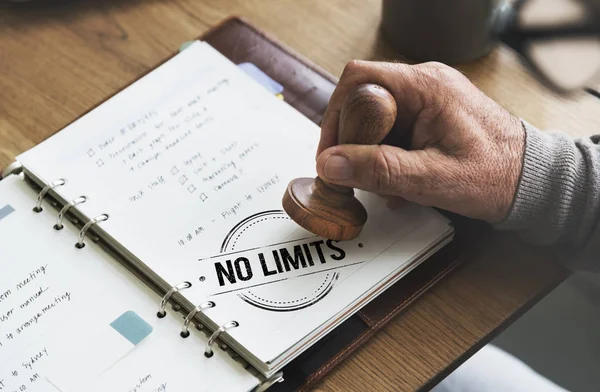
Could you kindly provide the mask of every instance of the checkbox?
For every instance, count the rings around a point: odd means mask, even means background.
[[[172,175],[176,175],[179,171],[177,167],[175,166],[173,166],[170,171]]]
[[[93,157],[95,154],[94,150],[93,149],[89,149],[87,153],[89,157]]]
[[[194,193],[196,189],[194,185],[193,184],[191,185],[187,187],[189,188],[187,188],[190,193]]]
[[[201,193],[199,197],[202,202],[203,200],[203,202],[208,198],[205,193]]]
[[[98,159],[96,162],[97,166],[100,167],[104,166],[104,161],[102,159]]]
[[[182,183],[182,185],[186,183],[188,179],[185,175],[181,175],[183,176],[180,176],[179,181],[181,185]]]

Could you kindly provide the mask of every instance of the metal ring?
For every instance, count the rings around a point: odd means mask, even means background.
[[[79,204],[83,203],[87,201],[87,197],[85,196],[80,196],[67,204],[61,209],[58,215],[58,217],[57,224],[53,227],[57,230],[61,230],[63,227],[62,222],[67,211],[72,207]]]
[[[78,241],[75,245],[76,248],[80,249],[84,247],[85,245],[83,241],[86,233],[90,227],[94,224],[104,221],[106,221],[109,217],[109,215],[105,214],[101,214],[85,224],[79,233],[79,239]]]
[[[213,356],[213,352],[212,347],[215,341],[219,336],[222,333],[229,329],[234,328],[239,326],[239,323],[236,321],[231,321],[218,328],[209,338],[205,352],[205,356],[209,358]]]
[[[211,300],[200,305],[195,308],[188,314],[184,320],[184,321],[180,335],[181,337],[186,338],[190,335],[189,330],[189,325],[191,321],[197,313],[205,309],[214,307],[216,305]]]
[[[42,211],[41,205],[44,198],[47,193],[50,189],[54,189],[55,187],[64,185],[67,181],[65,180],[61,178],[61,179],[56,180],[51,183],[44,186],[38,195],[37,199],[37,203],[33,209],[34,212],[38,213]]]
[[[160,304],[160,308],[158,312],[157,311],[157,316],[158,318],[162,318],[166,316],[166,311],[165,311],[168,301],[174,293],[178,292],[178,291],[186,289],[192,286],[192,284],[191,283],[186,281],[179,284],[171,288],[163,297]]]
[[[279,372],[262,382],[261,383],[253,392],[263,392],[265,391],[276,383],[279,383],[284,381],[283,374],[283,372]]]

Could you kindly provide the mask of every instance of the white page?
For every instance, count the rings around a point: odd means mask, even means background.
[[[238,341],[242,342],[247,349],[264,362],[274,361],[281,353],[282,347],[289,348],[332,318],[336,318],[349,304],[360,300],[362,296],[397,270],[415,267],[416,257],[431,245],[433,239],[440,239],[451,230],[445,222],[436,218],[430,210],[411,205],[396,211],[389,211],[382,202],[377,203],[376,196],[359,193],[359,198],[370,210],[372,219],[368,221],[357,241],[367,248],[373,243],[373,247],[381,251],[377,256],[371,259],[356,259],[364,262],[346,267],[269,284],[210,297],[218,306],[205,312],[219,325],[233,319],[240,323],[240,327],[230,330],[229,334]],[[360,256],[360,252],[352,252],[352,242],[335,245],[347,252],[347,258]],[[288,220],[280,220],[277,225],[278,230],[294,230],[294,223]],[[383,234],[389,230],[395,237],[387,237]],[[250,232],[250,241],[256,240]]]
[[[312,235],[293,223],[282,210],[281,199],[287,185],[295,177],[315,177],[314,155],[319,137],[319,127],[268,92],[207,44],[196,42],[170,61],[54,136],[19,157],[22,164],[48,183],[63,176],[69,182],[56,190],[69,201],[83,194],[89,197],[89,202],[78,206],[89,218],[105,212],[111,217],[99,226],[172,286],[189,280],[194,286],[181,293],[194,305],[213,297],[218,306],[204,312],[219,325],[232,319],[240,322],[240,327],[227,332],[263,361],[273,360],[362,296],[391,273],[406,264],[450,230],[445,219],[431,210],[412,205],[394,212],[388,211],[377,197],[357,191],[368,212],[369,219],[360,237],[342,244],[329,243]],[[293,251],[294,246],[307,247],[312,259],[299,266],[287,265],[267,256],[283,247]],[[175,144],[178,135],[185,140]],[[343,258],[336,248],[343,247]]]
[[[269,93],[206,43],[196,42],[173,59],[72,124],[17,158],[27,168],[49,183],[62,176],[68,182],[56,190],[69,201],[84,194],[89,201],[77,207],[90,218],[102,213],[110,214],[110,219],[99,225],[168,282],[178,282],[182,271],[188,271],[202,251],[210,255],[221,232],[244,217],[237,212],[265,200],[280,199],[281,195],[274,192],[275,185],[287,182],[297,156],[314,156],[319,130],[315,124]],[[305,170],[295,170],[297,175],[306,175]]]
[[[56,211],[44,203],[44,209],[39,215],[32,211],[36,196],[35,192],[17,176],[10,176],[0,182],[0,299],[0,390],[52,391],[57,390],[67,391],[65,380],[72,383],[102,382],[111,391],[130,391],[140,379],[146,378],[145,390],[155,390],[166,383],[173,390],[181,390],[181,381],[199,376],[205,382],[195,384],[201,391],[226,390],[248,391],[258,384],[258,380],[219,349],[210,360],[202,355],[207,339],[192,329],[192,335],[184,340],[179,335],[182,317],[171,312],[166,318],[155,317],[161,297],[151,291],[95,244],[90,242],[84,249],[75,249],[77,231],[68,221],[62,231],[52,229],[56,219]],[[133,312],[153,329],[139,344],[135,345],[118,333],[110,324],[125,312]],[[86,373],[98,378],[90,379],[81,378]],[[102,376],[105,367],[111,369]],[[90,390],[86,387],[74,390]]]

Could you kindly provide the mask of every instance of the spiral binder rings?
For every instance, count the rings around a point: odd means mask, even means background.
[[[48,191],[57,187],[63,185],[67,182],[63,179],[59,179],[59,180],[54,181],[51,183],[44,186],[40,192],[37,198],[37,202],[33,209],[34,212],[38,213],[42,211],[42,207],[41,207],[44,197],[47,193]]]
[[[222,333],[228,330],[228,329],[235,328],[239,326],[239,323],[235,321],[231,321],[221,326],[210,336],[205,352],[205,356],[209,358],[213,356],[212,346],[213,346],[215,341],[219,336]]]
[[[77,243],[75,245],[76,248],[80,249],[84,247],[85,245],[83,241],[85,236],[87,232],[91,226],[107,220],[108,220],[109,216],[106,214],[102,214],[98,216],[87,222],[82,228],[79,234],[79,239]]]
[[[166,316],[166,307],[170,298],[171,298],[174,293],[184,290],[191,287],[193,285],[189,282],[183,282],[171,288],[163,297],[161,301],[159,310],[157,313],[157,317],[162,318]]]
[[[339,349],[329,350],[331,357],[314,360],[310,356],[329,343],[322,338],[339,330],[344,335],[346,321],[384,292],[452,240],[453,229],[446,219],[425,210],[400,212],[403,223],[373,228],[360,241],[341,244],[301,233],[277,206],[283,187],[290,176],[308,172],[314,163],[311,159],[299,159],[314,153],[313,135],[334,84],[314,67],[309,66],[234,17],[208,34],[205,41],[190,43],[182,52],[61,131],[61,152],[67,143],[74,156],[46,163],[47,157],[58,148],[53,137],[17,158],[21,162],[6,169],[2,177],[17,173],[38,192],[33,211],[44,215],[44,199],[57,211],[50,228],[55,235],[64,237],[64,228],[72,224],[78,231],[69,250],[84,253],[97,245],[156,294],[156,307],[152,307],[153,320],[180,317],[172,335],[189,346],[194,329],[207,339],[197,361],[220,362],[218,351],[227,354],[237,366],[260,381],[254,390],[290,390],[312,386],[324,372],[301,375],[309,366],[338,358]],[[283,100],[262,89],[233,64],[249,62],[248,57],[235,58],[239,45],[260,49],[271,56],[276,52],[278,68],[269,68],[268,57],[259,66],[281,83]],[[162,83],[167,80],[183,90],[164,111],[142,107],[124,123],[110,124],[111,111],[152,100],[151,94],[163,95],[176,88]],[[449,270],[447,261],[414,287],[423,287]],[[233,133],[219,138],[211,127],[220,121]],[[370,208],[371,219],[391,214],[376,207]],[[281,147],[287,143],[302,151],[297,158]],[[183,88],[193,83],[180,75],[195,76],[193,95]],[[202,107],[197,104],[208,96],[217,98]],[[209,140],[215,146],[205,147],[196,141]],[[404,307],[404,302],[391,307],[395,313]],[[161,191],[178,199],[161,199]],[[89,180],[95,172],[103,182]],[[363,339],[353,331],[348,338]],[[351,352],[358,344],[354,344],[343,353]],[[291,75],[298,80],[285,81]]]
[[[77,206],[84,203],[89,199],[85,196],[80,196],[66,203],[60,203],[60,198],[55,189],[65,184],[66,180],[62,178],[41,186],[24,173],[22,166],[18,165],[12,165],[1,173],[1,178],[5,178],[11,175],[19,175],[29,186],[39,189],[36,203],[32,210],[36,213],[43,213],[43,201],[47,202],[58,212],[57,221],[53,228],[58,231],[64,228],[65,219],[80,228],[78,232],[78,240],[74,246],[78,249],[82,249],[86,246],[84,240],[93,226],[110,219],[108,214],[101,214],[85,222],[77,212]],[[190,288],[192,284],[186,281],[172,287],[160,298],[159,309],[156,314],[156,318],[164,318],[167,314],[167,306],[171,302],[171,308],[185,316],[180,334],[183,339],[190,337],[189,327],[192,321],[199,332],[207,329],[197,320],[193,320],[198,313],[217,306],[214,301],[207,301],[197,306],[186,314],[182,306],[172,299],[173,294]],[[265,391],[274,385],[284,381],[283,372],[278,372],[268,377],[262,376],[257,372],[249,368],[247,364],[235,353],[229,353],[243,367],[262,380],[253,390],[253,392]],[[224,332],[239,325],[235,320],[221,326],[209,335],[204,352],[205,358],[212,358],[214,353],[213,349],[220,335]],[[108,245],[98,237],[94,236],[93,240],[110,251],[115,251]],[[221,344],[220,348],[227,351],[227,345]]]
[[[55,230],[60,230],[64,227],[62,223],[65,215],[70,208],[87,201],[87,197],[85,196],[80,196],[67,204],[61,209],[58,215],[57,222],[54,227]]]
[[[211,308],[215,306],[214,302],[210,301],[208,301],[196,307],[190,312],[188,314],[185,318],[184,321],[180,335],[183,339],[189,337],[189,332],[188,328],[191,321],[195,316],[198,312]]]
[[[66,180],[61,178],[50,183],[51,184],[44,185],[38,195],[36,204],[33,208],[34,212],[39,213],[43,211],[42,206],[43,201],[48,192],[62,185],[66,184]],[[79,237],[75,247],[81,249],[85,246],[84,239],[88,230],[89,230],[91,226],[107,220],[110,216],[107,214],[101,214],[90,220],[84,224],[79,233]],[[64,205],[59,212],[56,225],[54,227],[55,230],[61,230],[63,225],[62,224],[66,213],[72,208],[87,201],[87,196],[81,196]],[[15,172],[6,172],[7,175]]]

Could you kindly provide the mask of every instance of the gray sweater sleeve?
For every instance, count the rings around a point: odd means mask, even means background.
[[[533,244],[556,247],[557,251],[562,253],[565,265],[574,270],[579,269],[600,272],[600,135],[575,140],[562,133],[556,132],[542,132],[523,120],[526,137],[523,165],[521,176],[511,210],[505,220],[496,225],[498,229],[516,231],[527,241]]]

